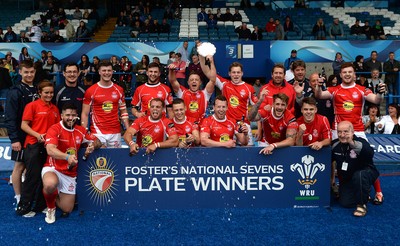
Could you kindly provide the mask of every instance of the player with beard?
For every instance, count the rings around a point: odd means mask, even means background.
[[[174,115],[173,122],[179,139],[179,143],[178,147],[185,148],[192,146],[198,146],[200,143],[200,139],[198,123],[195,119],[190,117],[186,115],[187,109],[185,105],[184,100],[179,98],[174,99],[172,104],[172,108]]]
[[[311,149],[318,150],[325,146],[329,146],[331,142],[331,134],[330,125],[328,119],[324,116],[317,114],[317,104],[316,100],[312,97],[307,97],[302,100],[302,104],[301,111],[303,115],[297,120],[299,126],[296,138],[296,146],[309,146]]]
[[[298,126],[296,122],[296,119],[287,108],[287,104],[289,100],[288,96],[286,94],[280,93],[274,95],[272,108],[260,108],[260,105],[264,98],[268,94],[268,90],[263,89],[260,95],[260,101],[253,106],[249,113],[249,119],[252,121],[261,121],[263,133],[263,138],[260,145],[266,147],[261,150],[259,154],[272,154],[274,149],[286,147],[294,145]]]
[[[149,104],[148,115],[145,115],[135,120],[132,124],[126,131],[123,137],[125,141],[129,146],[130,150],[130,154],[137,154],[140,147],[146,147],[146,154],[155,152],[157,148],[169,148],[178,146],[178,137],[176,130],[172,121],[164,116],[164,111],[165,105],[163,100],[159,98],[152,98]],[[133,136],[136,136],[136,142],[133,141]]]
[[[188,83],[189,87],[187,88],[181,85],[177,80],[175,76],[176,71],[176,67],[174,63],[173,63],[168,66],[169,70],[169,80],[176,96],[183,99],[187,108],[186,115],[195,119],[195,121],[201,121],[205,116],[206,111],[208,104],[209,99],[214,91],[216,76],[216,71],[212,56],[207,56],[210,62],[210,68],[206,69],[204,68],[205,64],[204,57],[200,56],[200,60],[201,66],[208,76],[206,76],[210,79],[206,86],[204,90],[200,90],[202,82],[200,75],[194,72],[189,74]]]
[[[333,99],[334,104],[335,118],[332,133],[332,140],[338,139],[337,126],[340,122],[345,121],[351,122],[355,136],[363,138],[368,141],[364,131],[364,125],[362,121],[362,114],[365,101],[375,104],[379,104],[383,97],[383,95],[386,91],[386,87],[384,83],[378,84],[378,93],[374,94],[370,89],[355,83],[356,79],[355,68],[352,63],[343,63],[341,66],[340,75],[342,82],[339,86],[329,87],[326,91],[322,91],[321,84],[316,87],[314,93],[317,98],[326,99]],[[376,204],[383,204],[383,196],[379,179],[377,179],[374,184],[376,194],[375,196]]]
[[[221,90],[222,94],[228,101],[226,116],[231,119],[237,122],[241,122],[244,121],[245,125],[250,129],[250,123],[248,119],[248,109],[249,105],[254,105],[258,100],[255,91],[253,87],[242,80],[243,74],[243,65],[237,62],[233,62],[229,68],[229,72],[230,80],[224,78],[218,75],[216,81],[216,86]],[[248,141],[249,145],[253,145],[253,139],[252,132],[250,131],[248,133]]]
[[[231,148],[236,146],[236,142],[243,146],[248,145],[248,135],[249,129],[244,123],[240,124],[236,124],[235,121],[230,120],[227,116],[227,112],[228,106],[227,100],[222,94],[216,97],[214,104],[214,114],[204,119],[201,123],[201,131],[200,136],[202,145],[208,147],[222,147]],[[235,142],[234,136],[237,138]]]
[[[268,109],[273,105],[274,101],[273,97],[275,94],[282,93],[288,95],[287,109],[294,115],[294,109],[296,94],[294,89],[292,85],[285,81],[285,70],[282,64],[278,64],[272,67],[271,80],[265,85],[260,90],[266,90],[265,98],[263,100],[260,108],[267,106]],[[297,81],[294,85],[298,83]]]
[[[112,148],[117,148],[121,146],[120,116],[126,130],[129,126],[129,118],[126,106],[124,92],[122,88],[112,82],[113,71],[111,62],[107,61],[101,61],[99,64],[99,69],[100,81],[89,88],[85,93],[83,103],[81,121],[81,125],[87,129],[88,129],[89,112],[91,113],[90,122],[90,131],[102,142],[103,147]]]
[[[153,62],[148,65],[146,74],[148,78],[148,82],[140,86],[136,89],[131,102],[132,106],[132,114],[137,118],[143,117],[148,114],[149,107],[151,99],[156,98],[160,98],[164,103],[164,105],[168,106],[172,103],[172,99],[171,90],[168,86],[160,82],[160,76],[161,74],[159,65]],[[168,113],[168,117],[171,118],[173,117],[172,110],[170,107],[167,107]],[[166,110],[164,107],[164,113]]]
[[[96,148],[100,148],[102,144],[94,135],[89,134],[84,127],[75,124],[78,118],[77,107],[70,103],[65,103],[62,109],[61,121],[48,129],[46,136],[46,150],[48,155],[47,160],[42,170],[43,192],[48,209],[47,209],[45,221],[50,224],[55,222],[56,204],[64,213],[69,214],[75,206],[76,181],[78,160],[78,151],[83,143],[89,143],[85,152],[86,157]]]

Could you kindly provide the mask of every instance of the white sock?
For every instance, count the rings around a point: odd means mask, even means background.
[[[21,195],[19,194],[20,195],[15,195],[15,199],[17,200],[17,205],[19,203]]]

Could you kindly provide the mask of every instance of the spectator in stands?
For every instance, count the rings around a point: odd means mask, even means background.
[[[94,20],[98,23],[100,19],[100,17],[98,13],[96,8],[93,8],[91,12],[89,14],[88,19],[90,20]]]
[[[172,52],[169,52],[169,58],[167,62],[167,66],[168,65],[172,63],[175,62],[176,54],[174,51],[170,51]]]
[[[154,19],[153,21],[152,30],[151,28],[151,33],[160,33],[160,24],[158,23],[158,19]]]
[[[99,68],[100,60],[98,56],[95,56],[94,55],[92,64],[90,68],[90,71],[92,78],[93,83],[97,83],[100,79],[99,72]]]
[[[257,97],[259,98],[260,91],[263,85],[262,86],[261,81],[260,79],[256,79],[253,85],[254,90]]]
[[[341,53],[339,52],[338,51],[335,55],[334,61],[332,63],[333,72],[339,80],[339,84],[341,83],[341,79],[339,79],[340,77],[341,65],[345,63],[345,61],[344,61]]]
[[[118,26],[126,26],[130,23],[128,23],[128,19],[125,12],[124,11],[120,11],[120,13],[118,17],[117,16],[116,25],[115,24],[116,28]]]
[[[388,105],[388,110],[389,114],[382,117],[382,119],[378,122],[375,124],[378,126],[378,130],[382,132],[384,133],[382,134],[400,134],[400,110],[399,106],[395,103],[392,103]],[[374,202],[375,204],[375,199]]]
[[[208,80],[204,73],[203,73],[200,62],[198,54],[193,54],[191,58],[192,62],[191,61],[187,69],[188,73],[188,75],[195,73],[199,75],[202,83],[204,86],[208,81],[206,80]]]
[[[84,19],[89,19],[89,11],[86,9],[85,9],[83,14],[82,17]]]
[[[229,8],[226,8],[226,11],[224,15],[223,13],[223,21],[233,21],[233,17],[232,13],[231,13]]]
[[[25,31],[21,31],[20,34],[19,38],[19,42],[23,43],[27,43],[31,41],[28,39],[30,38],[26,37],[26,33]]]
[[[66,30],[66,35],[67,41],[72,42],[74,40],[75,36],[75,30],[72,24],[66,19],[65,21],[64,19],[64,25],[65,25],[64,29]]]
[[[336,161],[338,175],[340,184],[339,189],[339,203],[345,207],[356,207],[356,209],[353,213],[354,216],[359,217],[365,216],[367,212],[367,204],[369,200],[369,196],[371,187],[378,179],[379,173],[373,162],[374,149],[370,145],[367,140],[356,136],[352,123],[348,121],[343,121],[338,124],[338,139],[332,142],[332,160]]]
[[[284,26],[283,24],[284,28],[284,32],[286,33],[290,31],[294,31],[294,25],[289,16],[286,16]]]
[[[6,56],[7,63],[11,65],[11,66],[14,71],[18,68],[19,64],[16,58],[14,58],[11,51],[7,51]],[[10,56],[9,58],[7,57]]]
[[[131,89],[132,73],[133,65],[132,63],[127,56],[123,56],[121,57],[120,68],[120,72],[122,73],[120,76],[120,83],[119,83],[124,90],[126,96],[131,95]]]
[[[102,143],[103,147],[110,148],[121,148],[121,122],[127,130],[129,127],[129,118],[126,106],[124,91],[121,87],[112,82],[112,64],[108,61],[104,60],[99,63],[99,70],[100,80],[95,84],[86,90],[83,101],[81,119],[81,124],[84,128],[88,129],[90,122],[90,130]]]
[[[82,54],[80,61],[81,60],[79,64],[78,63],[80,73],[79,76],[79,81],[82,85],[83,84],[90,70],[91,62],[90,64],[89,58],[86,54]]]
[[[351,26],[350,30],[350,34],[353,35],[357,36],[363,34],[364,34],[364,28],[360,26],[360,20],[358,19],[356,19],[355,24]]]
[[[358,74],[356,73],[363,72],[364,72],[364,57],[362,55],[358,55],[358,57],[357,55],[354,63],[353,61],[354,68],[355,66],[356,78],[356,83],[362,85],[364,85],[365,79],[365,75],[363,74]]]
[[[207,21],[209,17],[205,11],[205,8],[203,7],[201,7],[201,11],[198,13],[197,18],[199,22],[202,21]]]
[[[331,39],[335,39],[338,37],[336,36],[344,37],[344,33],[342,24],[340,23],[338,18],[334,18],[333,22],[329,29],[329,34]]]
[[[182,47],[179,48],[177,52],[181,54],[181,60],[185,62],[190,62],[189,60],[190,56],[189,58],[190,52],[189,54],[188,46],[189,44],[187,40],[186,39],[183,43]]]
[[[54,61],[56,64],[60,64],[60,61],[57,57],[53,56],[52,51],[50,50],[48,51],[47,52],[47,58],[50,57],[52,57]]]
[[[47,59],[47,51],[46,50],[42,50],[41,52],[41,56],[40,60],[43,65],[46,61]]]
[[[53,74],[56,73],[59,71],[59,67],[58,66],[54,61],[52,56],[50,56],[45,63],[44,65],[43,63],[43,69],[47,74],[47,79],[52,82],[55,83],[56,81],[56,76]]]
[[[242,17],[241,14],[240,14],[238,9],[236,8],[235,7],[235,11],[232,18],[233,21],[242,21]]]
[[[9,71],[5,68],[3,66],[3,62],[1,59],[0,64],[0,98],[7,98],[9,90],[13,85]],[[1,100],[0,103],[0,110],[4,116],[5,108],[5,100]]]
[[[215,15],[215,19],[218,21],[223,21],[222,17],[223,19],[223,16],[220,8],[217,8],[217,13]]]
[[[176,78],[179,83],[183,86],[185,86],[186,74],[186,72],[187,62],[182,59],[182,55],[180,53],[176,53],[175,60],[176,61],[172,63],[175,65],[176,73]]]
[[[330,146],[331,142],[331,131],[330,124],[328,118],[318,113],[317,106],[317,100],[313,97],[307,97],[302,99],[302,103],[301,110],[302,116],[297,119],[298,129],[296,139],[296,146],[307,146],[314,150],[319,150],[324,147]]]
[[[11,26],[7,26],[7,30],[6,33],[5,33],[3,38],[4,42],[17,42],[17,36],[13,30],[12,30]]]
[[[374,104],[370,104],[367,108],[367,110],[368,114],[363,116],[362,119],[363,125],[364,123],[365,133],[368,134],[377,134],[379,133],[378,124],[375,124],[380,121],[382,117],[380,115],[379,105]]]
[[[208,29],[218,29],[217,20],[215,19],[213,14],[211,14],[208,19],[207,22]]]
[[[5,42],[4,39],[4,35],[5,35],[3,31],[3,28],[0,27],[0,42]]]
[[[177,147],[179,142],[175,127],[173,122],[165,117],[163,113],[165,106],[165,102],[159,98],[152,98],[149,103],[149,110],[148,115],[136,119],[129,128],[128,127],[123,137],[130,149],[129,152],[134,155],[138,153],[140,147],[146,148],[146,154],[154,153],[157,148],[166,148]],[[133,141],[136,134],[136,142]]]
[[[201,43],[199,39],[197,39],[194,41],[194,45],[191,50],[190,55],[190,57],[191,59],[194,54],[198,55],[197,48]]]
[[[333,74],[329,76],[327,81],[326,84],[327,87],[333,87],[338,85],[338,79],[336,75]]]
[[[275,40],[284,40],[285,36],[284,28],[283,27],[280,23],[280,21],[281,20],[277,19],[275,21],[276,28],[275,29]]]
[[[254,121],[260,121],[262,128],[262,142],[260,142],[259,146],[267,146],[258,153],[268,155],[272,154],[274,149],[292,146],[295,144],[296,135],[298,126],[295,118],[289,110],[287,109],[289,98],[286,94],[282,93],[273,94],[273,97],[265,88],[260,93],[260,100],[249,110],[249,120]],[[273,98],[273,102],[270,106],[268,110],[264,107],[260,106],[264,100],[267,94]]]
[[[13,66],[13,63],[12,58],[14,58],[10,55],[8,53],[5,57],[4,61],[3,59],[4,68],[7,68],[9,71],[10,75],[14,74],[15,73],[17,68]]]
[[[148,19],[146,19],[141,27],[140,33],[150,33],[151,29],[150,20]]]
[[[55,34],[51,40],[53,41],[51,42],[59,43],[63,43],[65,41],[63,37],[60,35],[59,30],[57,30],[56,29]]]
[[[275,21],[273,17],[270,17],[269,21],[266,24],[265,28],[266,32],[275,32],[276,26],[276,25]]]
[[[25,60],[31,60],[33,59],[29,54],[27,47],[23,47],[21,50],[21,52],[19,56],[19,63],[20,63]]]
[[[376,20],[375,24],[372,28],[372,34],[375,40],[385,40],[386,38],[383,26],[381,24],[381,20]]]
[[[231,119],[227,118],[226,114],[228,107],[228,103],[226,98],[222,95],[218,95],[215,100],[213,108],[214,110],[214,114],[204,119],[201,123],[201,129],[200,133],[201,143],[202,146],[211,147],[220,147],[231,148],[236,147],[236,142],[245,147],[248,143],[248,136],[249,129],[243,122],[238,124]]]
[[[43,31],[42,33],[41,40],[40,38],[41,42],[51,42],[51,40],[50,36],[49,36],[47,31]]]
[[[258,27],[259,26],[254,26],[254,29],[252,33],[251,34],[251,40],[262,40],[263,37],[262,32]]]
[[[294,7],[297,8],[306,8],[306,5],[305,0],[294,0]]]
[[[34,42],[40,43],[42,40],[42,30],[39,26],[38,28],[37,22],[36,20],[32,20],[32,24],[31,29],[29,36],[30,38],[31,36],[31,41]]]
[[[56,106],[52,104],[52,100],[54,93],[54,83],[45,80],[39,83],[38,90],[40,98],[37,100],[27,104],[23,113],[21,125],[21,129],[27,134],[24,145],[24,163],[26,168],[25,179],[21,192],[21,199],[18,205],[16,212],[18,215],[26,217],[32,217],[41,212],[47,207],[43,196],[42,189],[41,171],[47,157],[44,146],[46,133],[49,128],[60,121],[60,115]]]
[[[73,19],[77,19],[78,20],[82,19],[83,14],[79,8],[80,7],[75,7],[75,9],[73,13]]]
[[[373,31],[371,26],[369,25],[369,21],[367,20],[365,20],[363,28],[363,32],[367,37],[368,41],[369,40],[373,39]]]
[[[326,27],[322,18],[319,18],[314,26],[312,30],[312,35],[314,36],[315,40],[325,40],[326,38]]]
[[[284,61],[284,65],[285,71],[290,69],[291,64],[295,61],[299,60],[301,59],[297,57],[297,50],[293,49],[291,52],[291,54],[289,58],[288,58]]]
[[[248,40],[251,38],[251,33],[250,29],[247,28],[247,24],[244,22],[242,22],[242,25],[236,28],[235,31],[238,35],[239,39]]]
[[[54,102],[58,109],[62,111],[63,106],[68,103],[70,103],[76,106],[78,115],[80,116],[82,111],[82,102],[84,95],[85,91],[82,86],[78,85],[79,69],[78,65],[75,63],[66,63],[63,69],[63,76],[65,77],[65,81],[62,85],[57,86],[54,94]],[[76,124],[80,124],[80,119],[78,119]]]
[[[394,95],[398,95],[398,93],[397,88],[399,75],[398,74],[400,67],[400,62],[397,60],[395,60],[395,55],[394,51],[389,53],[389,58],[383,65],[383,71],[386,72],[385,79],[385,83],[388,87],[389,88],[389,92]],[[397,97],[393,100],[397,101]]]
[[[147,82],[148,78],[146,74],[148,65],[149,65],[149,58],[147,55],[143,55],[141,61],[137,63],[133,69],[133,71],[136,75],[136,80],[137,86],[139,86]]]
[[[374,51],[371,51],[370,59],[364,62],[364,71],[366,72],[370,72],[374,69],[376,69],[380,72],[382,72],[382,66],[381,62],[377,60],[378,56],[378,55],[377,51],[373,50]],[[372,77],[370,75],[366,75],[367,79],[368,78]]]
[[[166,18],[163,18],[162,22],[159,29],[160,33],[170,33],[170,24],[168,23]]]
[[[119,82],[119,74],[116,74],[121,70],[120,63],[117,56],[116,55],[112,55],[114,56],[111,56],[110,61],[112,65],[113,73],[112,82],[121,86]]]
[[[63,8],[59,8],[58,12],[55,19],[56,21],[55,25],[53,26],[52,24],[51,27],[57,26],[60,26],[60,24],[63,25],[64,21],[66,18],[66,13],[64,9]]]
[[[378,93],[379,92],[379,88],[378,85],[385,82],[380,78],[380,74],[378,69],[374,68],[371,72],[371,77],[367,79],[367,80],[364,86],[369,89],[374,93]]]
[[[254,6],[259,10],[265,10],[265,5],[263,1],[264,0],[258,0],[255,4]]]
[[[75,41],[78,42],[86,42],[88,41],[89,33],[88,28],[87,30],[86,23],[84,21],[80,21],[79,27],[77,29],[75,35]]]
[[[133,37],[138,37],[141,32],[140,22],[138,21],[136,21],[134,26],[132,28],[130,32],[132,38]]]
[[[47,24],[47,20],[49,19],[51,20],[54,15],[55,15],[57,10],[56,9],[53,3],[51,2],[49,2],[48,5],[48,9],[44,15],[40,15],[41,20],[44,26],[45,25]]]

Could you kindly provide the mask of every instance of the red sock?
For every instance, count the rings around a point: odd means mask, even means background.
[[[382,192],[379,177],[378,179],[376,179],[375,183],[374,181],[374,186],[375,192]]]
[[[46,203],[48,208],[55,208],[56,206],[56,199],[58,194],[58,190],[56,189],[53,193],[49,194],[46,194],[43,190],[44,199],[45,197]]]

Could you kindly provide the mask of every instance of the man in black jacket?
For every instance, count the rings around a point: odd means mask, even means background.
[[[352,123],[348,121],[343,121],[338,124],[338,138],[332,144],[332,160],[336,161],[337,171],[340,183],[339,190],[339,201],[342,206],[347,207],[356,207],[356,209],[353,213],[354,216],[359,217],[365,216],[367,212],[367,208],[366,204],[368,203],[370,190],[375,181],[379,177],[379,173],[374,164],[373,161],[374,150],[367,141],[354,135],[354,129]]]
[[[25,168],[23,161],[23,149],[26,133],[21,130],[21,125],[23,112],[26,105],[38,98],[37,90],[33,83],[35,75],[35,69],[33,66],[33,62],[29,60],[21,61],[19,73],[22,77],[21,82],[11,88],[7,96],[5,112],[5,122],[12,148],[12,154],[11,158],[15,163],[12,175],[12,182],[18,205],[20,199],[22,178],[22,173]]]

